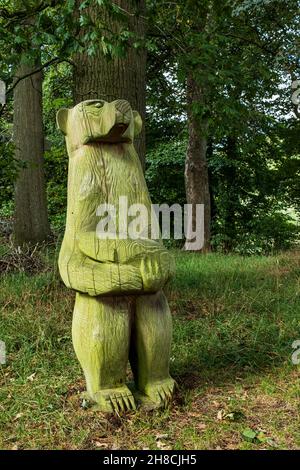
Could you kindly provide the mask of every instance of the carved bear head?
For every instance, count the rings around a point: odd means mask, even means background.
[[[135,137],[140,133],[142,126],[142,119],[137,111],[133,111],[129,103],[124,100],[116,100],[110,103],[102,100],[94,100],[82,101],[71,109],[64,108],[59,110],[57,114],[57,124],[59,129],[63,132],[72,148],[91,143],[99,142],[104,143],[132,143]]]

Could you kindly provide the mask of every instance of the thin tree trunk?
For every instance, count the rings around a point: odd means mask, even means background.
[[[236,163],[238,156],[237,138],[229,136],[227,139],[226,150],[228,162],[224,172],[224,184],[226,191],[223,210],[224,210],[224,236],[225,234],[224,249],[226,253],[231,251],[236,240],[236,210],[239,202],[235,193],[236,179]]]
[[[20,81],[14,89],[14,132],[15,158],[20,162],[21,168],[15,186],[15,206],[13,240],[17,246],[27,243],[35,244],[46,240],[50,234],[50,228],[48,218],[43,163],[44,141],[42,114],[42,73],[40,72]],[[30,73],[36,69],[36,65],[31,66],[24,64],[19,67],[15,79]]]
[[[121,58],[115,57],[109,61],[101,50],[97,50],[96,54],[92,56],[88,56],[88,54],[77,54],[74,58],[75,67],[74,72],[74,99],[75,103],[88,99],[98,98],[108,101],[112,101],[116,99],[126,99],[131,105],[133,109],[139,112],[145,125],[146,65],[146,50],[142,48],[137,49],[129,47],[126,56]],[[93,10],[90,9],[90,14],[93,19],[100,18],[107,28],[117,32],[122,24],[113,19],[100,7],[93,7]],[[131,31],[136,33],[142,38],[145,34],[145,20],[140,16],[129,16],[129,27]],[[145,159],[145,126],[135,141],[135,146],[143,166]],[[135,11],[137,2],[130,0],[116,0],[115,3],[131,14]],[[139,14],[144,16],[145,10],[145,0],[138,1]]]
[[[204,204],[204,242],[202,248],[199,249],[195,244],[192,244],[187,240],[185,244],[185,250],[193,250],[205,252],[210,250],[210,233],[211,211],[208,170],[206,157],[207,147],[207,122],[204,118],[200,121],[198,116],[194,115],[193,104],[201,105],[203,102],[203,92],[192,76],[189,76],[187,80],[187,95],[188,117],[188,125],[189,135],[185,166],[185,178],[187,203],[191,205],[192,209],[192,216],[190,223],[194,232],[198,232],[201,228],[196,226],[196,208],[197,204]]]
[[[217,208],[214,191],[214,176],[212,171],[210,167],[209,169],[208,167],[209,190],[210,194],[210,209],[211,214],[210,215],[211,224],[212,226],[217,216]],[[210,137],[208,140],[206,156],[207,161],[211,160],[213,156],[213,141]]]

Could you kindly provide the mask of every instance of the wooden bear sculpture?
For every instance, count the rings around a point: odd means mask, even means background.
[[[85,375],[88,394],[91,400],[97,403],[100,410],[110,412],[136,408],[137,401],[148,407],[164,407],[171,400],[175,381],[169,376],[169,361],[171,337],[171,317],[167,301],[162,289],[172,274],[174,267],[172,258],[159,239],[154,240],[150,238],[153,221],[151,203],[139,159],[133,145],[134,138],[141,130],[142,120],[126,100],[117,100],[110,103],[99,100],[87,100],[70,109],[61,109],[57,114],[57,126],[64,133],[69,157],[68,184],[68,200],[66,228],[59,258],[60,274],[66,286],[76,291],[72,331],[74,348]],[[130,237],[126,232],[128,227],[119,203],[126,199],[128,207],[145,206],[147,217],[139,218],[139,237]],[[114,208],[116,214],[114,235],[109,231],[103,237],[103,230],[99,228],[99,207],[106,210]],[[133,393],[125,383],[128,360],[130,361],[135,383]]]

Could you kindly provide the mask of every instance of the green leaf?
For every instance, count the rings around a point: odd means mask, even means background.
[[[242,432],[242,436],[244,439],[245,440],[249,442],[254,442],[257,435],[257,432],[251,429],[251,428],[247,428]]]
[[[260,443],[263,443],[267,441],[267,437],[265,435],[261,430],[260,432],[258,432],[255,439]]]

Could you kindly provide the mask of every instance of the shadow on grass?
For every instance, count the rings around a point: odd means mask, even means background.
[[[293,351],[292,344],[298,333],[293,329],[289,328],[283,333],[272,324],[268,332],[266,328],[260,334],[250,329],[244,332],[244,343],[238,341],[238,337],[232,337],[222,341],[222,337],[218,339],[218,326],[210,325],[215,332],[210,338],[205,338],[198,344],[191,344],[184,347],[184,338],[181,338],[180,344],[176,344],[174,357],[172,355],[171,373],[179,385],[180,391],[179,396],[189,391],[210,386],[221,386],[241,384],[256,377],[265,375],[271,370],[285,366],[287,369],[292,367],[291,356]],[[186,354],[181,354],[184,349]]]
[[[174,334],[172,358],[172,373],[183,390],[191,390],[208,384],[217,386],[236,383],[242,379],[264,374],[271,368],[291,365],[292,345],[293,341],[300,338],[300,303],[298,283],[299,279],[299,257],[290,256],[241,258],[210,255],[205,257],[193,255],[190,259],[185,255],[178,258],[179,267],[176,278],[170,286],[169,291],[170,303],[174,314]]]

